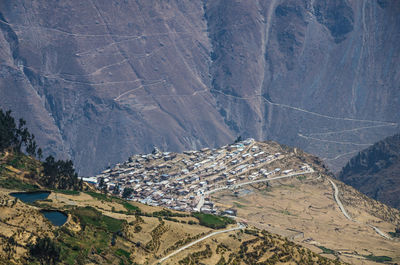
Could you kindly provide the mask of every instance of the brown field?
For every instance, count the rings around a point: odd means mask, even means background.
[[[232,207],[238,210],[237,216],[244,219],[249,224],[292,239],[296,242],[317,252],[323,254],[317,246],[322,246],[337,252],[337,256],[344,261],[353,264],[375,264],[375,262],[365,260],[363,255],[388,256],[393,258],[393,262],[400,262],[400,242],[383,238],[372,229],[364,224],[371,224],[386,232],[394,231],[396,222],[386,221],[369,213],[365,208],[359,208],[355,205],[345,204],[346,210],[357,222],[346,219],[335,202],[333,195],[333,188],[325,177],[318,178],[318,173],[301,180],[296,178],[269,182],[270,186],[261,185],[250,187],[246,187],[248,194],[243,196],[235,195],[231,190],[213,194],[214,201],[220,201],[222,207]],[[322,254],[334,259],[333,255]],[[352,199],[357,202],[357,197]],[[354,193],[355,197],[360,193]]]
[[[90,206],[100,210],[102,214],[118,219],[127,220],[123,228],[124,239],[118,237],[115,245],[102,250],[101,254],[90,254],[91,264],[102,263],[118,264],[118,258],[115,254],[118,249],[123,249],[130,254],[129,262],[136,262],[140,264],[156,264],[159,259],[176,249],[215,230],[202,226],[169,221],[162,218],[130,215],[113,211],[123,211],[124,208],[119,201],[102,201],[84,193],[77,195],[68,195],[53,192],[47,200],[39,202],[36,206],[26,204],[9,196],[10,190],[0,189],[1,212],[0,233],[1,237],[0,262],[15,264],[27,263],[27,244],[35,242],[37,237],[49,236],[54,239],[56,228],[40,214],[38,207],[43,207],[64,210],[68,211],[72,207],[79,207]],[[222,260],[244,264],[240,259],[239,252],[243,244],[247,245],[248,249],[246,253],[253,252],[258,254],[257,261],[264,261],[275,255],[276,264],[294,264],[304,258],[309,257],[316,261],[323,258],[278,236],[267,233],[263,235],[259,230],[254,230],[256,235],[247,234],[242,230],[238,230],[211,237],[181,252],[167,260],[162,264],[185,264],[189,259],[196,263],[200,261],[204,264],[216,264]],[[67,223],[62,226],[78,235],[84,232],[82,227],[75,217],[69,215]],[[134,203],[144,211],[150,208],[153,212],[163,209]],[[180,221],[197,220],[192,217],[176,217]],[[18,245],[6,244],[11,237],[17,241]],[[69,259],[65,264],[72,264],[76,259]],[[139,224],[141,228],[140,232],[135,232],[135,228]],[[324,259],[325,264],[333,264],[331,261]],[[258,251],[266,243],[264,252]],[[134,242],[141,242],[140,246],[135,245]],[[94,235],[89,229],[89,235]],[[279,253],[278,257],[273,253]]]

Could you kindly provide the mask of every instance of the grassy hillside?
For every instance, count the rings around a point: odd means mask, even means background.
[[[89,186],[85,185],[79,180],[77,176],[73,176],[57,172],[55,176],[48,174],[47,175],[45,162],[43,163],[35,158],[17,151],[9,150],[0,153],[0,187],[8,189],[15,189],[29,191],[40,189],[64,190],[64,192],[72,192],[89,188]],[[60,160],[59,162],[64,163],[65,161]]]
[[[5,152],[0,155],[0,187],[9,189],[28,190],[35,190],[40,188],[39,180],[42,176],[43,169],[40,161],[28,156],[21,153],[9,152]]]
[[[175,212],[176,216],[171,218],[171,214],[164,215],[167,211],[137,204],[132,205],[137,211],[128,210],[125,204],[112,199],[106,201],[95,198],[88,194],[70,195],[55,192],[45,201],[40,202],[35,205],[27,205],[10,197],[5,189],[1,189],[2,202],[1,209],[7,213],[2,216],[0,225],[1,229],[0,259],[10,264],[39,264],[41,260],[51,260],[47,257],[32,256],[31,249],[35,245],[39,238],[49,238],[59,253],[55,260],[61,264],[85,264],[89,262],[96,264],[156,264],[159,259],[179,248],[214,231],[205,226],[200,225],[190,214],[184,215]],[[314,253],[279,236],[253,228],[233,231],[214,238],[212,237],[165,261],[165,264],[197,264],[201,262],[205,264],[254,264],[260,261],[265,261],[269,264],[281,264],[289,262],[305,262],[311,264],[340,264]],[[39,212],[36,207],[58,209],[68,214],[68,222],[61,227],[53,227]],[[29,223],[25,220],[29,214]],[[232,223],[229,227],[236,226]]]

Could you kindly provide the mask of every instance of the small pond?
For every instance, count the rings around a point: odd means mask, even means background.
[[[20,192],[10,193],[10,195],[17,198],[26,203],[32,203],[38,200],[43,200],[47,198],[50,194],[50,192],[44,191],[39,191],[37,192]]]
[[[65,214],[59,211],[43,210],[41,210],[41,212],[53,225],[58,226],[62,226],[67,220],[68,216]]]

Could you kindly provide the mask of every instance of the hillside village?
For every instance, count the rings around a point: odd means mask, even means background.
[[[128,200],[136,201],[153,206],[160,206],[181,211],[199,211],[207,213],[224,213],[230,215],[235,215],[234,209],[218,209],[210,199],[210,194],[226,189],[234,189],[246,185],[258,183],[268,183],[269,179],[312,173],[313,169],[305,163],[294,162],[289,159],[294,151],[290,149],[285,150],[280,145],[269,142],[257,142],[252,138],[216,149],[205,148],[198,151],[186,151],[182,153],[161,152],[156,147],[151,154],[131,156],[128,161],[118,164],[113,169],[108,169],[88,181],[96,182],[100,189],[106,189],[116,195],[122,196],[124,189],[130,189]]]
[[[399,215],[395,210],[369,199],[329,176],[323,165],[318,159],[299,150],[271,142],[256,142],[252,138],[216,149],[206,149],[176,153],[161,152],[155,148],[152,154],[131,156],[129,160],[85,181],[97,182],[98,190],[131,200],[131,202],[94,191],[91,185],[82,190],[49,190],[38,191],[30,176],[40,168],[40,162],[31,157],[7,153],[3,155],[0,195],[2,199],[1,238],[4,247],[0,249],[0,264],[4,260],[15,260],[14,264],[21,264],[21,260],[35,259],[30,252],[30,247],[37,237],[51,236],[53,245],[60,247],[59,257],[67,264],[73,264],[79,259],[99,264],[109,263],[138,264],[199,264],[200,260],[205,264],[235,264],[252,264],[267,260],[272,264],[286,263],[290,259],[296,260],[295,264],[338,264],[342,261],[358,264],[375,264],[374,260],[400,262],[399,241],[395,238]],[[18,194],[36,196],[43,193],[47,195],[33,204],[21,202],[11,197]],[[46,212],[58,213],[66,218],[61,229],[47,220]],[[307,252],[293,242],[310,249],[320,255]],[[183,212],[169,211],[163,208],[175,209]]]

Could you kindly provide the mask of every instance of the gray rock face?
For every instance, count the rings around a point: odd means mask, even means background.
[[[282,143],[297,146],[322,157],[333,169],[339,169],[352,155],[376,141],[397,131],[400,118],[399,90],[400,33],[400,5],[394,0],[365,1],[331,0],[259,0],[237,1],[226,0],[204,1],[109,1],[98,0],[82,1],[6,0],[0,2],[0,106],[5,109],[11,108],[17,116],[25,117],[46,152],[56,154],[59,158],[72,157],[81,174],[91,174],[114,162],[125,160],[131,153],[150,152],[155,144],[162,149],[174,151],[220,145],[230,142],[237,136],[276,140]]]

